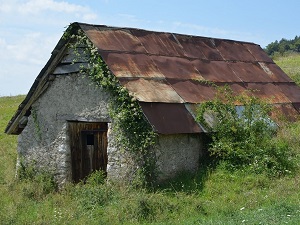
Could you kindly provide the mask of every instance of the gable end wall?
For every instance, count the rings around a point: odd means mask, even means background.
[[[97,87],[86,77],[75,74],[69,75],[57,76],[53,82],[43,95],[32,105],[31,115],[29,116],[27,125],[18,138],[18,158],[24,161],[24,163],[34,163],[35,166],[45,169],[55,174],[55,177],[59,184],[63,183],[71,180],[71,159],[68,136],[68,125],[67,121],[104,122],[110,122],[108,111],[108,104],[110,97],[102,88]]]

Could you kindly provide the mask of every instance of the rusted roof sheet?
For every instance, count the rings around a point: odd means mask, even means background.
[[[225,40],[215,39],[215,45],[218,50],[225,60],[247,61],[249,61],[253,62],[255,59],[245,46],[242,43],[234,41],[229,41]]]
[[[168,81],[172,87],[182,98],[186,103],[200,103],[206,101],[208,101],[214,98],[216,89],[211,86],[204,83],[198,82],[200,81],[186,80],[180,80],[168,79]]]
[[[241,44],[246,47],[251,54],[252,54],[255,59],[255,61],[259,62],[263,62],[274,63],[272,59],[267,55],[265,51],[262,51],[261,47],[257,45],[253,44],[245,43]]]
[[[298,113],[300,113],[300,103],[292,103],[293,107],[297,110]]]
[[[132,96],[136,97],[139,101],[146,102],[155,102],[176,103],[181,103],[185,102],[183,100],[173,88],[164,80],[153,80],[155,79],[147,80],[142,78],[136,79],[128,79],[122,78],[124,79],[120,79],[121,84],[128,89]]]
[[[131,33],[129,30],[125,29],[108,28],[104,26],[95,26],[82,24],[81,27],[89,38],[93,43],[99,50],[116,51],[138,52],[145,53],[146,53],[146,51],[144,47],[140,41],[133,35]]]
[[[197,59],[218,60],[218,61],[223,60],[224,60],[217,49],[216,48],[214,44],[214,40],[210,38],[205,38],[192,36],[182,35],[175,34],[176,39],[177,39],[183,48],[185,55],[186,56],[190,58]]]
[[[242,81],[247,83],[248,82],[273,82],[273,81],[270,77],[262,68],[258,63],[254,62],[251,63],[247,62],[229,62],[229,66],[240,79]]]
[[[199,133],[203,131],[198,124],[197,124],[192,116],[185,107],[184,104],[160,103],[149,103],[139,102],[145,115],[154,128],[155,131],[162,134],[186,133]]]
[[[273,63],[274,64],[268,64],[260,63],[261,67],[266,71],[268,75],[272,78],[273,82],[289,82],[294,83],[291,78],[286,75],[282,70],[280,67]],[[269,71],[265,68],[267,67],[269,70]]]
[[[115,76],[120,78],[123,77],[132,77],[130,78],[138,77],[142,77],[151,79],[158,78],[166,78],[157,67],[153,61],[151,57],[145,54],[134,54],[122,53],[104,52],[100,52],[103,59],[109,67]]]
[[[278,86],[272,83],[247,83],[246,85],[247,89],[248,89],[252,90],[254,95],[259,98],[272,104],[281,103],[291,103],[290,99],[282,92]]]
[[[295,122],[298,118],[299,120],[299,111],[297,111],[293,105],[294,104],[275,104],[273,109],[271,112],[271,119],[272,117],[275,121],[286,120],[287,120],[291,122]]]
[[[292,103],[300,103],[300,87],[298,86],[294,83],[278,83],[280,84],[276,84],[285,95],[286,96],[287,96]]]
[[[162,73],[166,78],[173,78],[183,80],[205,80],[201,75],[194,65],[193,65],[191,61],[185,58],[175,57],[159,56],[161,57],[154,56],[150,56],[157,67]]]
[[[193,64],[200,73],[205,80],[212,82],[240,82],[242,81],[233,71],[228,65],[229,64],[225,61],[219,61],[199,60],[192,60]]]
[[[184,56],[184,54],[183,50],[181,46],[175,38],[175,37],[172,33],[158,32],[151,32],[143,30],[135,29],[131,29],[131,33],[136,37],[145,48],[147,52],[147,53],[156,55],[177,56]]]

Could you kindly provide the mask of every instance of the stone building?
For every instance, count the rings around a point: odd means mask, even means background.
[[[111,27],[78,23],[72,23],[69,28],[70,35],[59,40],[49,60],[39,74],[26,97],[7,126],[6,133],[18,135],[18,157],[27,163],[34,162],[36,166],[53,172],[58,183],[62,184],[68,181],[78,182],[94,170],[100,169],[106,172],[108,177],[114,179],[122,179],[135,171],[132,156],[127,152],[121,151],[115,141],[114,124],[109,113],[109,103],[112,99],[111,94],[103,88],[94,84],[89,77],[81,74],[80,66],[82,62],[74,61],[75,55],[68,47],[72,34],[81,31],[96,48],[100,57],[120,83],[138,102],[145,117],[159,138],[154,148],[159,181],[167,179],[182,171],[194,171],[198,169],[203,153],[203,128],[195,120],[196,105],[214,98],[214,89],[206,81],[222,86],[226,84],[238,93],[250,89],[258,90],[253,93],[261,98],[266,99],[282,113],[291,117],[298,115],[300,110],[300,89],[265,53],[260,46],[252,43],[171,33],[147,31],[138,29]]]

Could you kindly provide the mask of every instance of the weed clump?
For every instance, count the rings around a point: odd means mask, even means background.
[[[18,171],[18,181],[22,190],[23,194],[28,198],[32,200],[41,200],[49,194],[56,192],[58,190],[58,186],[57,183],[54,178],[53,174],[47,171],[43,171],[42,169],[37,169],[35,164],[26,165],[22,162],[20,162],[20,165]]]

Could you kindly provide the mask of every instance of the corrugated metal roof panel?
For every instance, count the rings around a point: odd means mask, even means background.
[[[140,102],[141,107],[145,115],[149,121],[154,127],[155,131],[162,134],[186,133],[199,133],[203,131],[198,124],[197,124],[192,116],[183,104],[158,103],[150,103]]]
[[[271,112],[271,117],[275,119],[275,120],[279,120],[286,119],[291,122],[295,122],[298,118],[299,120],[299,113],[294,107],[292,104],[276,104],[273,106],[274,108]]]
[[[300,115],[300,103],[292,103],[292,104],[294,107],[298,112]]]
[[[200,103],[206,101],[212,100],[214,98],[216,90],[212,87],[211,86],[197,81],[187,80],[181,80],[167,79],[167,80],[178,94],[183,98],[185,102],[192,103]]]
[[[218,61],[198,60],[193,60],[192,62],[193,64],[200,73],[202,77],[209,81],[216,82],[241,82],[241,79],[235,75],[231,68],[229,67],[227,62],[223,61]]]
[[[273,84],[274,83],[248,83],[244,85],[248,88],[247,89],[253,90],[253,95],[257,97],[267,101],[267,102],[272,104],[277,103],[291,103],[288,97],[284,94],[282,92],[278,86]]]
[[[245,46],[238,42],[233,41],[229,41],[225,40],[215,39],[215,45],[218,50],[221,54],[225,60],[229,60],[246,61],[255,61],[255,59]]]
[[[240,82],[241,83],[217,83],[215,84],[219,87],[223,87],[222,86],[226,85],[233,91],[233,95],[239,95],[243,94],[248,95],[246,96],[252,95],[251,92],[248,91],[244,83]],[[236,102],[237,105],[240,105],[240,102]]]
[[[272,78],[266,73],[258,63],[240,62],[230,62],[228,63],[230,67],[240,79],[244,82],[273,82]]]
[[[145,48],[148,53],[157,55],[176,56],[184,56],[184,53],[182,47],[177,41],[171,33],[153,32],[146,31],[144,30],[132,29],[131,31],[133,35],[135,35],[139,40]]]
[[[279,83],[277,85],[285,96],[287,96],[291,102],[296,103],[300,103],[300,87],[298,86],[294,83]]]
[[[256,61],[265,62],[274,63],[273,61],[259,45],[253,44],[244,43],[241,45],[244,45],[254,57]]]
[[[274,80],[276,82],[293,82],[293,80],[289,77],[288,76],[288,75],[283,72],[280,67],[275,64],[266,64],[266,65],[269,69],[271,71],[272,75],[271,74],[272,80]]]
[[[184,50],[185,55],[190,58],[204,59],[213,60],[224,60],[217,49],[215,47],[212,40],[211,39],[198,37],[183,35],[175,35],[177,39],[180,43]]]
[[[88,26],[90,27],[83,27],[83,29],[89,38],[93,43],[99,50],[107,50],[120,51],[135,52],[146,53],[145,49],[139,40],[133,35],[131,33],[128,29],[108,29],[100,27],[98,29],[96,26],[92,27]]]
[[[204,79],[199,73],[192,63],[188,59],[184,58],[174,57],[161,56],[159,57],[155,56],[151,56],[152,59],[158,68],[166,78],[187,79],[204,80]]]
[[[151,57],[145,54],[135,54],[119,53],[103,52],[99,51],[103,59],[113,73],[116,77],[136,77],[159,78],[164,78],[164,76],[155,65]]]
[[[148,80],[140,78],[138,79],[131,79],[121,78],[123,79],[119,79],[122,85],[126,87],[131,94],[136,97],[139,101],[146,102],[160,102],[179,103],[183,103],[184,101],[165,80]]]

